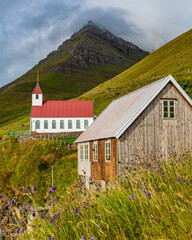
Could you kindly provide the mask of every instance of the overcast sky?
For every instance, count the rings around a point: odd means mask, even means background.
[[[157,49],[169,41],[191,28],[192,16],[192,0],[0,0],[0,87],[14,80],[23,74],[36,64],[42,59],[46,57],[48,53],[56,49],[62,42],[68,38],[90,20],[104,27],[120,37],[137,45],[143,49],[151,52]]]

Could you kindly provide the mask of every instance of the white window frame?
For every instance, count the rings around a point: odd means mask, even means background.
[[[79,147],[79,158],[80,160],[84,160],[84,144],[81,143]]]
[[[176,119],[176,100],[174,99],[163,99],[162,104],[162,115],[163,119]],[[166,111],[168,115],[166,118],[164,115],[165,113],[164,108],[165,104],[164,106],[164,103],[167,102],[167,111]],[[173,102],[173,112],[170,111],[170,109],[172,106],[171,107],[170,102]],[[171,113],[174,113],[174,117],[171,117]]]
[[[89,161],[89,143],[84,143],[84,160]],[[87,148],[87,149],[86,150],[86,148]]]
[[[107,162],[111,162],[111,140],[106,140],[105,143],[105,161]],[[110,148],[107,148],[106,146],[109,142],[110,144]]]
[[[98,161],[98,141],[94,141],[93,144],[93,161]],[[95,149],[95,143],[97,147]]]
[[[80,120],[76,120],[76,129],[80,129],[81,128],[81,124]]]

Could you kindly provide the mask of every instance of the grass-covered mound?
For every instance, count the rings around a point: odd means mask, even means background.
[[[54,171],[54,182],[57,186],[59,191],[62,193],[66,192],[66,188],[77,182],[77,151],[75,150],[68,149],[68,146],[64,146],[62,141],[55,142],[43,140],[32,140],[24,142],[18,142],[17,138],[5,137],[0,140],[0,193],[4,195],[4,199],[8,198],[11,199],[18,195],[21,199],[27,188],[31,190],[33,186],[38,186],[36,193],[36,197],[39,204],[42,204],[48,197],[43,193],[51,187],[52,179],[52,164]],[[24,201],[25,203],[25,196]]]
[[[54,192],[54,196],[60,196],[60,200],[56,200],[54,210],[42,218],[42,213],[36,214],[31,231],[31,232],[24,231],[23,235],[19,238],[26,239],[67,239],[71,240],[86,239],[92,240],[119,239],[184,239],[190,239],[192,236],[192,217],[191,219],[192,209],[191,199],[192,197],[192,175],[191,171],[192,163],[192,156],[186,153],[179,156],[172,155],[169,159],[163,159],[163,155],[157,159],[150,160],[150,163],[145,162],[135,169],[128,169],[126,177],[112,189],[102,193],[100,186],[96,186],[96,191],[88,194],[87,196],[80,191],[81,183],[77,186],[72,188],[68,193],[68,197],[62,197],[58,188]],[[96,184],[92,181],[92,185]],[[162,163],[166,160],[165,164]]]

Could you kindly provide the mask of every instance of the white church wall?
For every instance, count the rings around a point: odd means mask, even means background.
[[[88,126],[90,126],[91,125],[93,121],[93,117],[91,118],[85,118],[79,117],[81,118],[31,118],[31,130],[32,132],[43,133],[52,133],[69,132],[81,132],[86,130],[86,128],[84,128],[84,121],[87,120],[88,120]],[[36,125],[35,123],[38,119],[40,122],[40,128],[38,129],[36,129]],[[47,120],[48,122],[48,129],[44,129],[44,121]],[[52,121],[55,120],[56,122],[56,129],[52,129]],[[80,129],[76,128],[76,121],[79,120],[80,120]],[[60,121],[63,120],[64,122],[64,129],[61,129],[60,126]],[[71,120],[72,122],[72,129],[69,129],[68,126],[68,121]]]

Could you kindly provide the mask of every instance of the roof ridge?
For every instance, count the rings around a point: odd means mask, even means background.
[[[131,92],[126,94],[127,95],[124,95],[118,98],[113,100],[112,102],[114,102],[121,99],[122,98],[127,97],[127,96],[132,94],[138,91],[146,88],[153,85],[153,84],[157,84],[156,83],[164,80],[170,76],[171,75],[169,75],[165,77],[151,83],[146,85]]]

